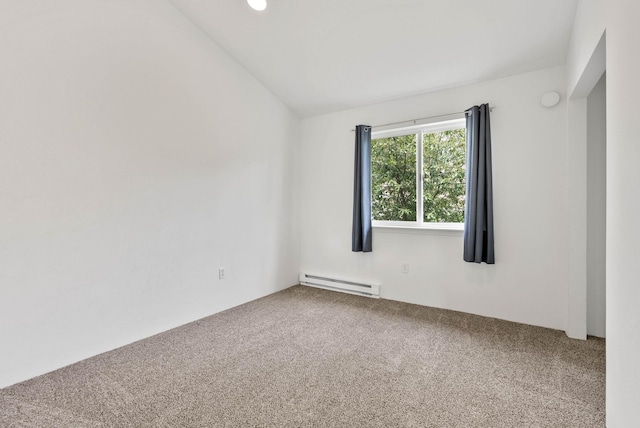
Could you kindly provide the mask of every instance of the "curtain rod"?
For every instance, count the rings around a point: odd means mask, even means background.
[[[455,115],[466,114],[467,110],[460,112],[456,112],[420,118],[407,120],[396,122],[378,125],[371,126],[371,129],[376,128],[402,124],[411,122],[415,125],[419,121],[450,116]],[[490,112],[496,107],[492,106],[489,109]],[[355,129],[351,129],[351,132],[355,132]]]

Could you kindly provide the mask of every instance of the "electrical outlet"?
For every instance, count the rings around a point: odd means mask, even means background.
[[[220,267],[219,270],[219,279],[225,279],[225,269],[224,267]]]
[[[402,273],[405,274],[409,274],[410,269],[410,265],[409,262],[403,262],[401,266]]]

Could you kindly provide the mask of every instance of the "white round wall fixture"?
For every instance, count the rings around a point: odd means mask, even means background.
[[[267,5],[267,1],[265,0],[247,0],[247,2],[251,8],[258,11],[262,11],[266,9]]]
[[[560,100],[560,96],[559,93],[552,91],[546,93],[542,96],[541,101],[542,106],[547,107],[547,108],[552,107],[558,104]]]

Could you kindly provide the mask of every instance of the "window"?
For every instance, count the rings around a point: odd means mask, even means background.
[[[374,225],[407,226],[432,226],[436,224],[446,227],[464,222],[464,211],[466,187],[465,179],[466,145],[465,118],[407,128],[373,132],[371,144],[372,210]]]

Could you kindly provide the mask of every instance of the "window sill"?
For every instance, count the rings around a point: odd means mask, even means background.
[[[403,233],[420,233],[435,234],[455,236],[462,236],[464,232],[464,223],[424,223],[420,225],[416,223],[407,223],[374,221],[372,224],[373,229],[382,232],[392,233],[396,232]]]

